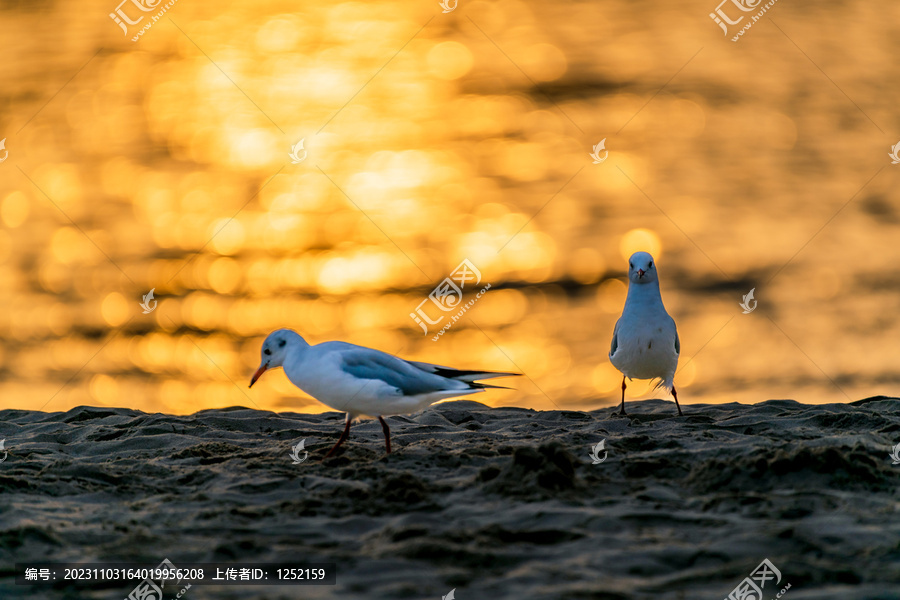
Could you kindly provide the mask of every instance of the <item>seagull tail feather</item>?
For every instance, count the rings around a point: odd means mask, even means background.
[[[674,376],[667,378],[659,378],[653,387],[654,391],[656,389],[662,388],[671,393],[671,392],[674,387]]]

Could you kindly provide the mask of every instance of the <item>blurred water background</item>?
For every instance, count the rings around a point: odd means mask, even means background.
[[[844,402],[878,394],[898,394],[900,169],[886,155],[900,138],[900,4],[847,1],[810,4],[781,0],[735,44],[709,17],[716,0],[571,2],[463,1],[446,14],[437,2],[179,1],[139,39],[129,40],[150,17],[124,32],[110,17],[116,0],[0,2],[0,135],[9,154],[0,169],[0,407],[60,411],[84,404],[178,413],[236,405],[276,410],[322,411],[277,372],[246,389],[268,331],[291,326],[312,342],[339,339],[438,364],[524,372],[514,391],[493,391],[476,399],[495,406],[590,409],[617,402],[621,378],[606,358],[613,327],[624,301],[626,256],[641,248],[657,256],[665,304],[678,323],[683,355],[676,381],[683,404],[792,398],[807,403]],[[437,342],[409,314],[466,258],[492,288]],[[627,397],[664,396],[636,381]],[[753,287],[758,307],[746,315],[738,304]],[[609,155],[596,165],[589,153],[603,139]],[[152,287],[157,305],[146,315],[139,304]],[[294,165],[288,152],[302,139],[304,160]],[[133,19],[142,14],[130,2],[119,6]]]

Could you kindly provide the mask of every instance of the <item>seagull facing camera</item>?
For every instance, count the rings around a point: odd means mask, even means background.
[[[645,252],[636,252],[629,258],[629,287],[622,315],[616,323],[609,354],[610,361],[623,375],[620,415],[625,415],[624,400],[626,386],[625,379],[659,379],[657,386],[671,390],[679,415],[682,415],[674,384],[674,378],[680,353],[680,343],[675,322],[666,311],[661,298],[656,264],[652,256]]]
[[[641,284],[650,283],[658,283],[657,273],[653,257],[648,252],[636,252],[631,257],[629,261],[629,279],[631,283]]]

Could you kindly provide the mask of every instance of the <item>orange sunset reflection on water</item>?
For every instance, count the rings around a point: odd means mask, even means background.
[[[612,331],[625,299],[627,257],[637,249],[654,253],[660,267],[663,300],[678,324],[683,350],[676,382],[683,405],[790,398],[809,403],[840,402],[896,392],[897,295],[900,284],[895,248],[900,220],[899,168],[885,154],[900,137],[898,48],[900,7],[829,3],[828,19],[781,2],[773,12],[793,42],[817,61],[827,78],[772,24],[761,23],[735,45],[705,16],[715,4],[614,3],[463,2],[448,14],[436,3],[210,3],[182,0],[133,43],[107,15],[116,3],[90,0],[78,4],[50,3],[41,11],[20,5],[2,10],[1,45],[16,49],[0,67],[5,93],[0,129],[10,156],[0,166],[0,395],[3,407],[60,411],[84,404],[183,414],[227,405],[314,413],[326,410],[274,372],[247,389],[267,332],[291,326],[313,343],[338,338],[414,359],[465,368],[521,371],[513,391],[493,391],[472,398],[494,406],[592,409],[617,403],[621,377],[607,358]],[[419,303],[466,258],[492,287],[436,342],[411,317]],[[632,382],[627,398],[665,397],[645,382]],[[738,303],[753,287],[759,309],[744,315]],[[609,156],[597,165],[589,153],[603,139]],[[853,48],[854,61],[834,59],[838,49]],[[153,288],[152,312],[140,305]]]

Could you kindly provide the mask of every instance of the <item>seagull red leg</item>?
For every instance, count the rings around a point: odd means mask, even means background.
[[[676,389],[675,388],[673,384],[672,393],[673,397],[675,401],[679,416],[683,416],[683,414],[680,408],[680,406],[678,402]]]
[[[622,390],[622,395],[620,411],[619,414],[622,415],[626,415],[624,403],[624,397],[626,388],[625,377],[624,375],[621,388]]]
[[[351,423],[351,418],[349,413],[347,413],[345,419],[345,427],[341,436],[338,441],[330,451],[326,454],[325,458],[331,457],[335,453],[339,447],[347,438],[349,434]]]
[[[391,453],[390,435],[390,431],[388,425],[381,415],[378,418],[381,423],[383,430],[385,438],[386,448],[386,453],[389,454]]]

